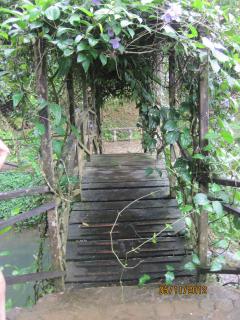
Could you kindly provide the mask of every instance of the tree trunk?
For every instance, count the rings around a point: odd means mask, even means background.
[[[53,163],[52,148],[51,131],[48,104],[39,113],[39,122],[43,125],[44,129],[44,133],[41,139],[41,145],[40,156],[42,164],[45,177],[50,187],[54,189],[55,182],[54,175],[54,168]],[[48,101],[48,90],[47,67],[47,56],[45,43],[43,39],[38,38],[34,46],[34,50],[36,67],[36,86],[38,97],[41,101],[42,100]],[[48,230],[51,250],[52,260],[52,266],[55,271],[63,271],[62,255],[62,251],[59,228],[58,213],[57,208],[48,211]],[[63,288],[63,279],[59,279],[55,281],[56,289],[61,291]]]

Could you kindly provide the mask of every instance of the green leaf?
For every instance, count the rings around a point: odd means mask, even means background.
[[[229,245],[229,241],[223,239],[219,241],[214,245],[214,246],[218,248],[225,249],[227,249]]]
[[[133,24],[131,21],[127,20],[121,20],[120,24],[122,28],[125,28],[130,25]]]
[[[189,130],[187,128],[182,134],[181,132],[180,138],[180,142],[181,146],[185,149],[189,147],[192,143],[192,138]]]
[[[222,137],[225,141],[226,142],[229,144],[232,144],[234,141],[234,139],[230,131],[224,130],[220,132],[220,133]]]
[[[77,57],[77,61],[78,63],[82,63],[82,62],[87,60],[88,58],[85,54],[79,53]]]
[[[213,193],[220,192],[222,190],[221,186],[214,183],[214,184],[211,185],[211,190]]]
[[[195,264],[193,262],[189,262],[185,264],[184,267],[185,270],[194,271],[196,268]]]
[[[0,251],[0,257],[10,256],[8,255],[10,255],[10,251]]]
[[[194,154],[193,156],[193,160],[194,159],[204,160],[205,158],[206,157],[202,154],[196,153],[198,154]]]
[[[135,32],[133,29],[129,28],[128,27],[128,31],[131,37],[134,38]]]
[[[197,254],[193,253],[192,256],[192,262],[196,265],[200,265],[200,260]]]
[[[218,60],[210,60],[210,63],[212,68],[215,73],[218,73],[219,72],[221,68],[217,61]]]
[[[217,201],[213,201],[212,204],[213,208],[215,213],[219,215],[222,215],[223,211],[223,207],[221,203],[222,202]]]
[[[140,287],[144,286],[147,282],[151,280],[151,277],[147,274],[145,274],[139,278],[139,280],[138,284]]]
[[[177,129],[177,122],[172,120],[168,120],[164,126],[164,129],[169,132],[170,131],[175,131],[173,130]]]
[[[224,257],[220,256],[216,258],[212,261],[211,266],[210,272],[211,271],[219,271],[221,270],[223,265],[225,262],[225,261]]]
[[[77,25],[79,25],[81,20],[80,21],[80,16],[75,14],[73,15],[69,18],[69,20],[70,24],[74,26]]]
[[[55,103],[51,103],[50,105],[49,103],[49,110],[54,119],[54,123],[56,127],[57,126],[60,124],[62,115],[62,110],[61,106]]]
[[[15,93],[13,96],[13,107],[16,108],[18,106],[24,95],[24,93],[22,92],[18,92],[19,93]]]
[[[192,4],[192,7],[200,10],[204,8],[202,7],[204,7],[203,0],[194,0]]]
[[[86,50],[90,47],[84,42],[80,42],[77,46],[77,52]]]
[[[53,21],[57,20],[60,16],[60,9],[56,6],[50,6],[45,12],[46,17],[50,20]]]
[[[184,214],[185,213],[189,212],[193,210],[193,206],[191,205],[186,205],[182,207],[181,206],[181,210]]]
[[[172,132],[167,132],[166,136],[166,140],[167,144],[173,144],[178,140],[179,136],[179,132],[177,131],[170,131]]]
[[[149,167],[145,169],[145,174],[148,176],[152,174],[153,174],[154,171],[153,168]]]
[[[90,60],[89,59],[82,62],[82,64],[83,68],[86,74],[88,72],[90,65]]]
[[[206,205],[210,202],[209,201],[206,194],[202,193],[197,193],[194,197],[194,203],[197,205]]]
[[[78,34],[80,35],[77,35],[75,39],[75,43],[77,44],[83,39],[83,35],[82,34]]]
[[[99,57],[102,64],[104,67],[107,63],[107,56],[102,53],[101,53]]]
[[[191,39],[191,38],[195,38],[198,37],[198,32],[196,28],[194,26],[190,25],[189,28],[191,32],[192,33],[190,33],[186,36]]]
[[[62,153],[63,142],[58,140],[53,140],[53,150],[55,154],[56,154],[58,158],[60,158]]]
[[[175,276],[173,272],[171,271],[169,271],[165,273],[165,280],[167,285],[171,285],[173,281],[175,278]]]
[[[168,271],[174,271],[176,269],[174,267],[170,265],[166,265],[167,272]]]
[[[0,230],[0,235],[2,235],[10,231],[12,228],[10,225],[9,227],[7,227],[5,228]]]
[[[37,137],[42,136],[45,132],[45,128],[43,124],[38,122],[36,124],[35,122],[34,131],[34,135]]]
[[[158,234],[154,233],[152,239],[152,243],[155,244],[157,243],[157,235]]]
[[[185,222],[188,228],[191,229],[192,225],[192,219],[190,217],[186,217],[185,220]]]
[[[89,17],[93,17],[94,16],[93,13],[92,13],[88,10],[82,7],[83,8],[79,8],[80,12],[81,11]]]
[[[74,52],[74,51],[75,50],[71,49],[68,48],[64,50],[64,56],[67,57],[71,56]]]
[[[97,45],[99,41],[98,39],[90,38],[88,40],[90,46],[93,47]]]

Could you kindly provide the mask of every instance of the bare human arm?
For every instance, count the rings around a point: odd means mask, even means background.
[[[0,169],[1,169],[7,157],[10,152],[7,146],[0,140]]]

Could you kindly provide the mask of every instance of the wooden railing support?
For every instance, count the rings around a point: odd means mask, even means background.
[[[176,85],[175,72],[176,64],[175,57],[175,53],[174,49],[171,49],[169,53],[169,105],[170,109],[171,109],[175,108],[176,100]],[[173,188],[175,187],[176,183],[176,178],[171,174],[169,178],[170,180],[170,191],[171,197],[175,197],[177,195],[176,194]],[[174,145],[170,145],[170,166],[172,167],[176,159],[174,147]]]
[[[199,93],[199,144],[200,150],[205,156],[207,153],[204,149],[208,142],[205,137],[208,131],[209,121],[209,113],[208,90],[208,54],[206,51],[202,62],[200,66]],[[201,267],[205,267],[207,264],[208,239],[208,215],[207,211],[203,210],[202,211],[198,219],[198,246],[199,256]],[[206,194],[208,193],[208,184],[207,180],[199,183],[200,191]],[[203,277],[199,277],[200,282],[206,279]]]
[[[52,150],[51,129],[50,124],[49,109],[47,104],[39,113],[39,122],[43,125],[44,129],[44,133],[41,138],[41,151],[40,153],[42,165],[45,177],[49,185],[54,189],[55,182],[54,177],[53,154]],[[48,101],[48,85],[47,62],[47,49],[45,44],[45,40],[40,37],[38,37],[34,45],[35,64],[36,74],[36,87],[39,100]],[[59,229],[59,224],[58,213],[57,208],[48,211],[48,232],[49,236],[52,260],[52,266],[54,270],[63,270],[62,248]],[[55,280],[55,286],[57,290],[62,290],[64,287],[64,283],[63,278]]]

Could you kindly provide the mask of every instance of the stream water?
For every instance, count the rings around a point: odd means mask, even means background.
[[[0,236],[0,267],[4,267],[4,275],[12,275],[13,273],[20,274],[34,272],[35,258],[37,254],[40,242],[40,235],[37,229],[30,229],[19,232],[11,231],[5,234]],[[7,304],[9,308],[17,306],[20,307],[29,305],[33,299],[34,295],[33,288],[33,283],[27,283],[25,284],[21,284],[9,286],[7,288]],[[48,243],[45,244],[44,252],[45,252],[43,261],[46,268],[49,265],[50,261],[48,246]],[[1,252],[5,252],[5,250],[9,252],[7,256],[1,256]]]

